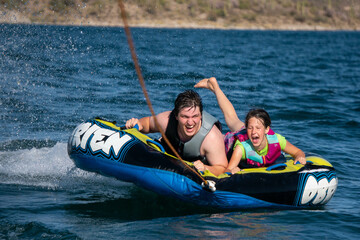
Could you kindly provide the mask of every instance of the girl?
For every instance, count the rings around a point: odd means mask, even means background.
[[[226,123],[231,132],[227,133],[225,136],[225,141],[226,151],[232,153],[229,163],[227,171],[233,173],[240,171],[239,164],[246,163],[245,165],[249,165],[257,167],[268,166],[275,162],[277,158],[281,155],[281,151],[290,154],[294,159],[294,164],[298,163],[305,164],[306,161],[304,152],[290,143],[282,136],[273,132],[270,128],[271,122],[269,114],[264,109],[251,109],[247,115],[244,123],[239,119],[232,104],[221,90],[215,78],[212,77],[208,79],[203,79],[194,86],[196,88],[205,88],[211,90],[215,95],[220,108],[224,115]]]

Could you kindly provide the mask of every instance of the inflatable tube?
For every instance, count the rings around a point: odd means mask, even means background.
[[[290,156],[284,157],[282,162],[278,162],[268,168],[253,168],[245,169],[235,174],[223,174],[217,177],[208,171],[200,174],[204,179],[214,181],[216,189],[215,193],[201,187],[203,180],[193,171],[183,164],[187,164],[196,171],[192,163],[188,162],[183,163],[171,155],[165,152],[163,147],[156,141],[134,129],[122,129],[111,122],[100,119],[93,119],[80,124],[73,132],[68,141],[68,154],[78,168],[116,178],[123,181],[130,182],[161,195],[172,197],[199,205],[225,209],[238,209],[280,207],[311,207],[324,205],[331,199],[337,188],[338,180],[335,170],[329,162],[318,156],[307,156],[307,165],[295,164]]]

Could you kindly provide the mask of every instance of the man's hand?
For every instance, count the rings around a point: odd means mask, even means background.
[[[140,132],[143,128],[142,124],[140,123],[139,119],[135,118],[133,118],[129,119],[126,123],[125,126],[127,129],[132,128],[136,125],[138,125],[139,129]]]
[[[204,164],[199,160],[196,161],[192,163],[194,164],[194,165],[197,170],[200,171],[204,172],[206,169]]]

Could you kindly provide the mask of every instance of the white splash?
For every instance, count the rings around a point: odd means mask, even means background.
[[[67,143],[58,143],[52,147],[36,148],[6,152],[0,152],[0,184],[12,184],[29,186],[42,187],[50,189],[66,189],[68,190],[74,188],[78,191],[81,189],[88,189],[92,187],[98,189],[103,187],[108,188],[118,188],[128,184],[115,179],[106,177],[93,173],[87,172],[77,168],[69,157],[67,151]]]

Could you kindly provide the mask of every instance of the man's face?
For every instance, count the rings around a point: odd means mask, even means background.
[[[176,118],[178,121],[178,133],[181,141],[189,141],[199,130],[201,126],[201,113],[199,107],[190,107],[186,108],[182,108],[179,112]]]

